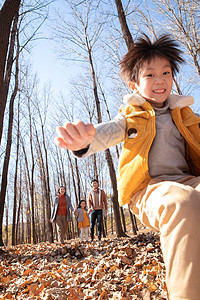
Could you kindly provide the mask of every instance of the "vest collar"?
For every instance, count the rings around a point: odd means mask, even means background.
[[[191,105],[194,103],[194,98],[191,96],[187,96],[175,94],[170,94],[168,98],[169,102],[169,105],[170,109],[181,108]],[[139,106],[143,105],[146,101],[142,96],[136,93],[131,93],[133,94],[128,94],[123,97],[123,103],[126,105],[132,105]]]

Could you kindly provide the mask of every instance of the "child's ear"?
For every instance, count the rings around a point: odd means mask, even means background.
[[[134,81],[130,81],[128,85],[132,92],[136,92],[137,90],[137,86],[135,82]]]

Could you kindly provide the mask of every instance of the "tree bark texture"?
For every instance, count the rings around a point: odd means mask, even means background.
[[[133,45],[133,39],[127,24],[126,19],[126,18],[123,7],[122,2],[121,0],[115,0],[116,8],[117,6],[118,17],[120,24],[123,36],[126,43],[128,50],[130,47],[132,43]]]
[[[3,129],[3,123],[4,115],[7,99],[3,98],[4,82],[4,75],[6,63],[6,59],[9,45],[9,40],[12,23],[13,20],[15,16],[19,9],[20,4],[21,0],[6,0],[0,12],[0,65],[0,142],[1,140]]]
[[[48,159],[48,154],[45,141],[44,127],[42,125],[42,129],[43,145],[45,153],[45,161],[46,173],[45,190],[46,197],[47,215],[47,222],[48,234],[48,238],[49,242],[53,243],[53,230],[52,223],[50,223],[51,213],[50,193],[50,187],[49,176]]]
[[[18,72],[19,74],[18,65],[18,54],[16,57],[15,83],[14,90],[13,90],[10,101],[9,110],[9,114],[8,131],[6,148],[6,152],[4,160],[2,175],[1,189],[0,192],[0,246],[3,246],[2,232],[3,218],[4,209],[6,192],[7,186],[7,182],[8,172],[10,157],[12,141],[13,117],[14,119],[14,100],[15,100],[18,89]]]
[[[15,170],[14,187],[14,191],[13,208],[13,212],[12,229],[12,245],[15,245],[16,243],[16,220],[17,202],[17,188],[18,174],[18,170],[19,152],[19,101],[18,104],[18,114],[17,131],[17,144],[16,159]]]

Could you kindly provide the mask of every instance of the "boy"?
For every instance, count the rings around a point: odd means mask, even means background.
[[[193,103],[193,97],[171,94],[174,74],[179,71],[179,64],[183,62],[178,44],[167,35],[160,36],[153,44],[145,34],[129,50],[121,62],[121,71],[133,93],[124,97],[124,105],[120,108],[120,112],[114,120],[106,124],[100,124],[95,127],[91,124],[85,124],[79,121],[56,128],[59,136],[55,140],[56,144],[64,148],[74,151],[75,155],[82,157],[107,148],[124,141],[124,144],[119,163],[118,182],[119,197],[120,205],[129,204],[131,209],[144,224],[160,231],[161,245],[166,268],[166,277],[169,299],[186,299],[195,300],[200,299],[200,288],[199,284],[200,272],[200,182],[200,118],[196,116],[188,106]]]

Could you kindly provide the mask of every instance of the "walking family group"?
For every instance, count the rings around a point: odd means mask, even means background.
[[[58,189],[58,195],[55,197],[50,221],[51,223],[55,222],[58,240],[59,243],[64,243],[64,240],[68,238],[68,226],[71,221],[72,223],[72,211],[77,219],[80,241],[83,242],[85,236],[86,243],[89,239],[89,234],[92,242],[94,239],[94,228],[97,221],[98,236],[98,240],[101,240],[102,232],[102,226],[103,214],[107,215],[107,198],[104,190],[99,187],[98,179],[93,179],[91,182],[92,188],[89,193],[87,201],[83,199],[80,200],[78,205],[75,209],[72,205],[70,197],[66,194],[66,190],[64,186],[60,186]]]

